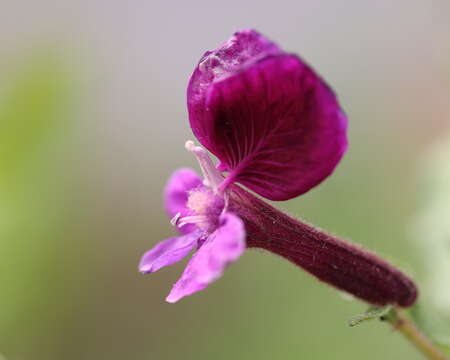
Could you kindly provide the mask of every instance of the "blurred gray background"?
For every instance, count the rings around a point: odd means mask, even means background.
[[[172,305],[163,300],[185,265],[183,263],[149,276],[140,275],[136,269],[141,254],[157,242],[174,234],[162,207],[162,190],[170,173],[180,167],[198,167],[192,156],[184,150],[184,141],[193,138],[187,118],[185,90],[190,75],[203,52],[217,47],[238,29],[255,28],[288,50],[299,54],[315,68],[337,92],[350,120],[350,149],[333,176],[308,194],[277,206],[316,225],[354,241],[391,260],[420,281],[419,252],[413,247],[408,229],[418,208],[417,164],[426,148],[446,132],[449,122],[450,17],[448,1],[280,1],[272,2],[250,1],[3,1],[0,5],[0,265],[0,352],[7,359],[150,359],[155,360],[198,359],[420,359],[410,346],[387,326],[374,322],[348,329],[346,320],[366,310],[366,304],[349,300],[280,258],[259,251],[249,251],[227,270],[223,278],[204,291]]]

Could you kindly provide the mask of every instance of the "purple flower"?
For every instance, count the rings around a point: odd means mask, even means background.
[[[188,86],[188,108],[191,127],[199,142],[220,160],[219,164],[214,165],[206,150],[190,141],[186,142],[186,148],[196,156],[203,174],[203,180],[190,169],[177,170],[171,177],[165,191],[166,209],[182,236],[168,239],[158,244],[144,255],[139,266],[141,272],[150,273],[179,261],[196,249],[182,276],[174,286],[166,300],[173,302],[202,289],[221,276],[226,266],[240,257],[246,247],[258,247],[282,256],[329,284],[354,295],[372,304],[410,306],[418,295],[414,283],[397,269],[369,252],[288,216],[243,189],[239,184],[270,200],[287,200],[303,194],[330,175],[347,149],[346,131],[347,120],[333,92],[316,73],[297,56],[285,52],[255,30],[244,30],[237,33],[218,49],[205,53],[194,71]]]
[[[194,248],[198,248],[188,264],[182,276],[174,286],[166,300],[170,302],[176,302],[181,298],[203,289],[209,284],[221,276],[226,265],[238,259],[245,249],[245,231],[243,222],[239,217],[228,211],[226,202],[228,197],[218,192],[218,186],[224,179],[213,165],[206,152],[201,148],[196,146],[191,142],[187,142],[186,147],[197,156],[204,172],[204,181],[189,169],[180,169],[172,175],[166,187],[165,196],[167,211],[172,218],[172,224],[178,227],[184,235],[178,237],[170,238],[159,243],[142,257],[139,268],[142,273],[150,273],[179,261],[189,254]]]

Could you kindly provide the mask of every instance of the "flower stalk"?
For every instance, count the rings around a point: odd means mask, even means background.
[[[429,340],[401,309],[392,308],[389,313],[381,318],[383,320],[389,323],[398,331],[403,334],[405,338],[415,346],[427,359],[434,360],[449,360],[433,343],[430,339]]]

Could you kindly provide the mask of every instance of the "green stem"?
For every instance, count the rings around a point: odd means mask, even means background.
[[[404,335],[406,339],[410,341],[416,348],[424,354],[427,359],[436,360],[450,360],[431,342],[401,310],[393,308],[388,314],[382,317],[382,319],[389,322],[393,327]]]

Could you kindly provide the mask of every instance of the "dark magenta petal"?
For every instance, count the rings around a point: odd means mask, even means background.
[[[270,50],[258,53],[252,61],[248,59],[239,66],[235,65],[224,75],[224,65],[220,66],[222,60],[220,50],[207,55],[217,62],[217,73],[221,76],[212,78],[210,82],[199,82],[202,65],[198,67],[189,86],[188,101],[191,126],[199,141],[220,159],[220,169],[230,172],[224,186],[232,182],[239,182],[262,196],[272,200],[286,200],[302,194],[318,184],[331,174],[345,152],[347,145],[346,133],[347,123],[346,117],[340,108],[335,95],[317,74],[298,57],[278,51],[268,45]],[[246,54],[244,46],[237,50]],[[210,68],[206,68],[207,75],[211,72]]]
[[[198,113],[203,114],[205,110],[206,93],[212,83],[219,81],[241,70],[243,66],[248,66],[267,55],[281,53],[281,49],[275,44],[262,35],[253,30],[243,30],[235,33],[227,42],[215,50],[206,52],[200,60],[189,81],[187,98],[189,111],[191,116],[191,125],[193,126],[194,134],[198,137],[194,124],[192,124],[192,117],[196,117]]]
[[[176,171],[172,174],[167,183],[164,192],[164,201],[166,210],[170,218],[172,218],[178,213],[180,213],[182,217],[191,215],[191,211],[187,208],[186,204],[188,199],[188,192],[202,185],[202,179],[191,169],[184,168]],[[196,230],[196,226],[192,224],[189,224],[177,229],[179,229],[182,233],[186,234]]]

